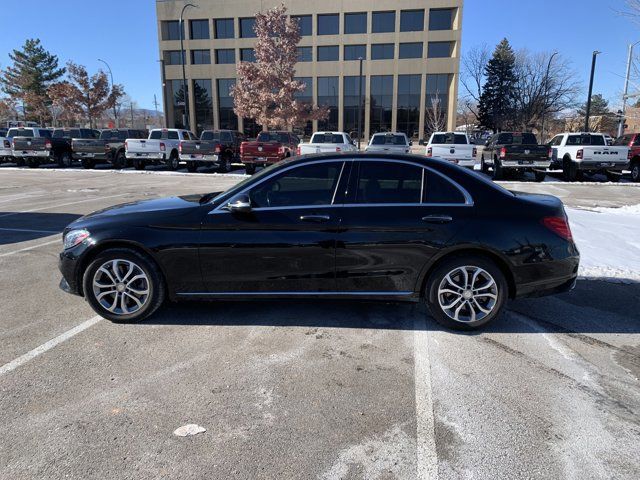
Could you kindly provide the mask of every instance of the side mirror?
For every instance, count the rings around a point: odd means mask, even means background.
[[[241,213],[246,213],[252,210],[251,206],[251,202],[249,196],[245,194],[243,194],[233,198],[227,205],[228,210],[232,212]]]

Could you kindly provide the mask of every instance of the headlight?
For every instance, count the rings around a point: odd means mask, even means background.
[[[79,244],[91,235],[88,230],[82,229],[79,230],[73,230],[67,233],[64,237],[63,241],[64,249],[68,249],[73,247]]]

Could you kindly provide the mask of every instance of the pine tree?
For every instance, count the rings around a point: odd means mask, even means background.
[[[0,84],[2,91],[12,98],[21,102],[24,108],[25,119],[33,120],[42,122],[49,118],[49,107],[51,103],[47,93],[48,88],[60,78],[65,72],[65,68],[59,68],[58,58],[43,48],[39,39],[27,39],[21,50],[14,50],[8,55],[14,64],[0,74]]]
[[[600,94],[595,94],[591,96],[590,116],[605,115],[611,113],[609,109],[608,101]],[[578,110],[578,114],[584,117],[586,114],[586,101]]]
[[[486,81],[484,85],[478,108],[478,117],[483,126],[497,132],[509,127],[514,107],[515,87],[517,79],[515,72],[515,54],[506,37],[497,46],[485,69]]]

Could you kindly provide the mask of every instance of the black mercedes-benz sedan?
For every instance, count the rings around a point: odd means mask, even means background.
[[[307,297],[425,301],[433,317],[446,327],[468,329],[481,327],[499,316],[508,298],[544,295],[567,291],[576,283],[579,257],[561,201],[553,196],[510,192],[475,173],[441,160],[408,155],[338,153],[294,158],[268,168],[221,193],[166,198],[119,205],[80,218],[64,229],[64,250],[60,255],[61,287],[68,292],[84,296],[98,314],[115,322],[139,321],[153,314],[167,298],[173,301],[185,299],[239,299]]]

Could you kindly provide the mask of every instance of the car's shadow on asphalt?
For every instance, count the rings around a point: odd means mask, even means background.
[[[439,331],[445,329],[433,320],[424,304],[375,302],[338,300],[294,300],[217,301],[213,302],[184,302],[168,304],[149,319],[145,320],[143,324],[175,325],[264,326],[409,330],[423,329]],[[602,281],[579,281],[573,291],[558,296],[510,301],[504,314],[497,320],[479,332],[459,332],[468,335],[487,333],[640,333],[640,283],[613,283]]]
[[[80,214],[60,213],[24,212],[0,211],[0,245],[24,242],[58,234],[70,223],[80,217]]]

